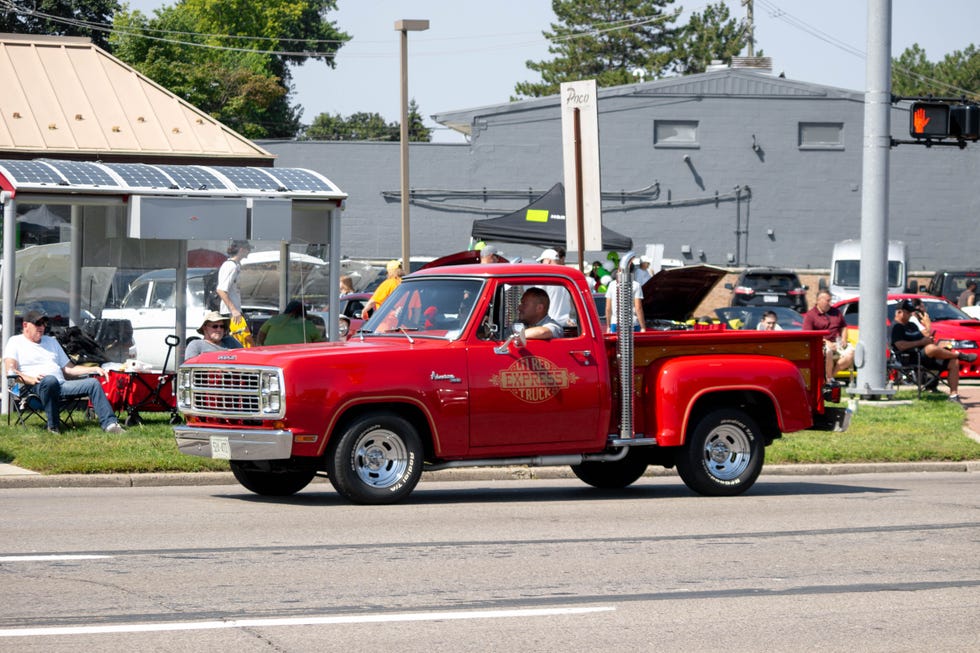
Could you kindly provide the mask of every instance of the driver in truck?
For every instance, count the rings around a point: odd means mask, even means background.
[[[549,296],[544,289],[537,287],[531,287],[524,292],[517,309],[519,320],[526,325],[524,334],[527,339],[539,339],[548,340],[562,337],[563,333],[562,325],[548,315],[550,304]]]

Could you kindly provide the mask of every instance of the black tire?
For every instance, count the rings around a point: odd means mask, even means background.
[[[573,473],[581,480],[591,486],[602,489],[618,489],[627,487],[641,477],[648,467],[648,463],[645,457],[635,450],[630,450],[622,460],[608,462],[594,462],[590,461],[571,466]]]
[[[679,449],[676,460],[677,470],[682,479],[690,489],[700,494],[710,496],[733,496],[746,492],[755,482],[764,464],[764,444],[760,430],[754,419],[741,410],[733,409],[717,409],[702,417],[691,429],[685,445]]]
[[[362,504],[388,504],[395,503],[408,496],[418,483],[422,473],[423,453],[421,438],[412,424],[399,416],[389,413],[378,413],[358,418],[346,427],[328,453],[326,462],[328,476],[336,491],[352,502]]]
[[[305,488],[314,478],[316,471],[312,466],[308,469],[299,469],[281,464],[280,461],[259,464],[249,461],[230,461],[230,467],[236,479],[244,487],[254,493],[265,496],[289,496]]]

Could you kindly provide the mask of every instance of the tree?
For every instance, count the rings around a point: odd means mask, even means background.
[[[909,96],[920,96],[933,95],[939,97],[956,97],[965,95],[975,100],[980,96],[980,52],[975,45],[971,44],[962,51],[958,50],[946,55],[941,61],[935,63],[928,60],[925,52],[917,43],[909,47],[897,58],[892,60],[892,93],[896,95]]]
[[[386,123],[380,114],[359,112],[344,118],[339,114],[322,113],[316,116],[312,124],[304,130],[301,140],[355,140],[400,141],[400,124],[396,122]],[[412,99],[409,106],[409,141],[414,142],[429,142],[431,138],[431,130],[425,127],[416,102]]]
[[[693,12],[688,22],[682,29],[675,51],[674,69],[680,74],[703,73],[714,59],[730,64],[731,58],[739,53],[747,44],[747,27],[744,20],[732,18],[728,7],[724,2],[706,5],[702,13]]]
[[[682,9],[666,10],[675,0],[553,0],[552,7],[559,22],[551,24],[551,32],[543,32],[550,41],[549,52],[557,56],[552,61],[526,62],[528,68],[541,74],[542,82],[519,82],[514,89],[518,97],[536,97],[557,94],[562,82],[583,79],[596,79],[599,87],[619,85],[633,82],[633,70],[640,69],[653,78],[661,77],[674,66],[673,50],[678,34],[673,26]]]
[[[103,30],[97,30],[86,27],[85,23],[107,24],[120,6],[118,0],[34,0],[24,6],[19,6],[11,2],[5,4],[5,10],[0,16],[0,31],[10,33],[89,37],[94,44],[108,50],[108,34]]]
[[[324,19],[326,12],[336,8],[336,0],[181,0],[174,5],[157,9],[152,19],[138,11],[117,13],[114,20],[113,54],[152,79],[247,137],[292,137],[301,129],[302,106],[290,106],[291,65],[314,59],[333,67],[336,52],[350,37]]]

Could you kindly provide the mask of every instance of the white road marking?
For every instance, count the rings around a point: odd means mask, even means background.
[[[222,621],[151,623],[139,623],[119,625],[0,629],[0,637],[27,637],[171,631],[269,627],[286,626],[323,625],[405,622],[532,617],[573,615],[599,612],[614,611],[616,607],[568,607],[556,608],[413,613],[402,613],[356,616],[272,618],[241,619]]]
[[[0,556],[0,562],[17,562],[40,561],[86,560],[108,558],[113,557],[108,555],[94,555],[82,554],[76,555],[62,554],[56,555],[22,555]]]

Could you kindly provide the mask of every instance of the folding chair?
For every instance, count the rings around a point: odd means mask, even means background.
[[[924,354],[921,349],[902,351],[892,348],[889,353],[887,364],[890,379],[896,387],[905,384],[915,386],[917,390],[917,397],[921,398],[923,390],[935,391],[942,380],[941,376],[945,370],[936,368],[938,364]],[[956,360],[951,362],[956,365]]]
[[[17,414],[16,424],[20,426],[26,426],[29,420],[36,417],[43,425],[47,426],[47,419],[42,402],[34,387],[21,383],[18,376],[14,374],[7,377],[9,406],[7,416],[7,426],[11,424],[11,414]],[[88,397],[81,397],[62,397],[59,409],[61,424],[75,428],[76,424],[74,417],[76,410],[88,415]]]

